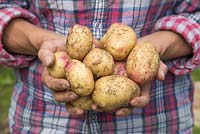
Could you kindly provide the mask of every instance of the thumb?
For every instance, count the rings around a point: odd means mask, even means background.
[[[168,67],[161,61],[160,60],[160,64],[157,74],[157,79],[160,80],[164,80],[165,78],[165,76],[168,70]]]
[[[54,65],[52,64],[56,61],[55,60],[53,52],[46,48],[43,48],[39,50],[38,55],[38,56],[40,60],[44,66],[48,67],[52,65]]]

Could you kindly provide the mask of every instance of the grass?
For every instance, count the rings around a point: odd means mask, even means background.
[[[15,82],[15,77],[12,71],[12,69],[8,68],[7,68],[0,66],[0,114],[0,133],[4,133],[7,126],[7,116],[10,103],[10,102],[12,91],[13,86]],[[192,74],[192,77],[194,81],[200,81],[200,69],[196,69]],[[196,127],[194,127],[194,129],[193,134],[200,134],[200,128]]]
[[[195,70],[192,72],[192,77],[194,81],[200,81],[200,68]]]
[[[12,71],[12,69],[8,68],[7,68],[0,66],[0,114],[1,112],[0,117],[0,133],[8,133],[8,123],[7,119],[8,115],[8,111],[10,104],[11,97],[13,86],[15,82],[15,77]]]
[[[193,134],[200,134],[200,128],[195,126],[194,125]]]

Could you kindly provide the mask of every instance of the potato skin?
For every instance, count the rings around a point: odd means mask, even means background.
[[[91,50],[86,56],[83,61],[83,62],[86,66],[90,68],[90,69],[96,77],[109,75],[113,73],[114,69],[114,62],[113,58],[109,53],[104,50],[97,48],[95,48]]]
[[[73,101],[71,101],[71,103],[73,106],[81,108],[85,110],[91,110],[91,109],[93,102],[93,101],[91,96],[83,96],[85,97],[80,97],[77,99]]]
[[[136,41],[136,34],[132,28],[124,24],[118,23],[113,23],[109,28],[106,33],[101,40],[100,40],[103,45],[105,50],[106,50],[113,56],[115,60],[124,60],[128,55],[134,46]]]
[[[52,65],[54,66],[48,67],[48,71],[51,76],[55,78],[65,78],[65,69],[64,69],[66,64],[69,62],[70,58],[67,54],[66,52],[62,51],[58,52],[55,52],[54,55],[55,59],[55,63]]]
[[[121,76],[116,75],[112,75],[110,76],[106,76],[102,77],[96,81],[95,86],[94,92],[93,92],[92,96],[94,103],[95,103],[104,111],[112,111],[117,109],[121,107],[127,106],[129,105],[129,101],[134,97],[139,96],[140,92],[140,89],[138,85],[134,82],[128,78]]]
[[[68,34],[67,38],[66,47],[67,48],[67,52],[72,59],[76,59],[82,61],[86,54],[92,49],[92,45],[93,39],[92,34],[89,28],[88,27],[76,24],[71,28],[71,29]]]
[[[126,65],[126,68],[128,76],[129,77],[134,81],[140,85],[141,85],[153,79],[157,74],[159,67],[160,60],[158,52],[155,49],[150,43],[144,42],[139,42],[141,43],[137,43],[130,54],[129,54]]]
[[[83,63],[77,60],[73,59],[71,61],[70,59],[69,65],[68,63],[65,67],[66,75],[66,77],[69,82],[71,86],[72,91],[73,91],[80,96],[86,96],[90,95],[93,91],[94,87],[94,80],[93,75],[90,69],[86,67]]]

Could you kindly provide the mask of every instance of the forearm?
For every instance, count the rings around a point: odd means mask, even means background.
[[[25,20],[21,19],[13,19],[8,25],[4,31],[3,36],[3,40],[4,48],[8,51],[13,53],[24,54],[33,55],[37,55],[39,49],[41,44],[46,40],[49,39],[58,39],[63,37],[53,32],[45,30],[36,26]]]
[[[191,55],[193,53],[192,51],[192,47],[178,34],[171,31],[162,31],[156,34],[160,34],[164,33],[163,36],[167,36],[165,38],[167,39],[163,40],[162,41],[164,45],[162,46],[157,46],[160,50],[161,48],[160,53],[161,59],[165,61],[165,60],[169,60],[171,59],[183,57]],[[167,43],[168,42],[170,43]]]
[[[143,37],[138,40],[140,41],[149,42],[156,48],[160,55],[161,60],[165,61],[166,60],[170,60],[176,58],[187,56],[191,54],[192,54],[192,47],[188,44],[185,41],[180,35],[171,31],[160,31],[153,33],[149,35]]]

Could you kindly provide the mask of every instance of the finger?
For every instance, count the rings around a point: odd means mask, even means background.
[[[158,70],[157,77],[158,80],[164,80],[165,78],[166,73],[167,75],[168,68],[161,60],[160,62],[160,66]]]
[[[51,66],[54,62],[55,58],[54,60],[54,53],[58,51],[66,51],[65,42],[62,40],[55,40],[51,41],[48,41],[42,44],[40,49],[38,53],[38,56],[44,66]]]
[[[137,107],[143,107],[149,103],[150,99],[150,83],[148,83],[142,86],[141,87],[141,96],[133,98],[130,103],[132,106]]]
[[[120,108],[120,109],[116,111],[116,115],[119,116],[127,116],[132,114],[132,108]]]
[[[92,104],[91,108],[93,108],[91,109],[97,112],[103,112],[103,110],[95,104]]]
[[[54,99],[58,102],[60,102],[63,103],[61,102],[65,103],[70,102],[78,98],[78,94],[77,96],[74,92],[70,91],[58,91],[54,93]]]
[[[80,108],[76,107],[73,107],[70,103],[66,103],[66,109],[69,114],[74,115],[83,115],[84,114],[84,110]]]
[[[38,53],[38,56],[43,65],[44,66],[48,67],[52,65],[53,65],[54,61],[55,63],[54,53],[49,49],[40,49]]]
[[[69,90],[70,89],[70,85],[68,81],[65,79],[58,79],[51,76],[50,76],[48,71],[46,67],[43,68],[42,76],[42,80],[45,85],[52,90],[55,91]]]

